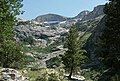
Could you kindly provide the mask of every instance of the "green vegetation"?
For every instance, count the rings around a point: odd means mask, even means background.
[[[48,68],[52,68],[59,67],[61,63],[61,61],[60,57],[55,57],[53,58],[49,59],[51,60],[46,61],[47,66]]]
[[[23,46],[24,52],[36,52],[45,54],[53,52],[52,51],[53,46],[51,45],[44,48],[40,47],[32,46],[28,47],[24,45]]]
[[[1,0],[0,3],[0,66],[7,68],[11,67],[15,68],[19,68],[20,66],[24,60],[24,55],[21,51],[21,49],[20,45],[17,44],[13,38],[14,36],[14,32],[13,34],[14,29],[13,27],[15,26],[16,20],[16,16],[20,14],[21,13],[20,9],[22,6],[21,2],[23,1],[21,0]]]
[[[42,72],[40,76],[37,76],[39,77],[35,80],[38,81],[66,81],[64,79],[63,72],[64,74],[64,70],[62,69],[54,70],[56,69],[44,69],[40,71]]]
[[[36,70],[38,71],[28,71],[28,72],[27,76],[31,79],[28,80],[32,81],[35,81],[38,77],[40,73],[40,71]]]
[[[25,57],[25,61],[29,63],[30,62],[35,62],[35,61],[34,57],[26,55]]]
[[[79,31],[83,32],[87,31],[88,32],[94,31],[92,30],[96,27],[100,20],[97,20],[93,19],[95,20],[90,20],[83,22],[76,23],[76,27],[77,26]]]
[[[22,65],[23,60],[24,62],[24,57],[23,59],[24,55],[21,51],[21,50],[20,46],[15,43],[15,42],[11,40],[7,40],[3,42],[2,43],[1,47],[2,46],[0,49],[0,54],[1,52],[0,57],[0,65],[3,67],[7,67],[5,68],[11,67],[16,68],[20,67],[20,63]]]
[[[69,77],[70,80],[73,72],[73,70],[75,70],[78,66],[79,68],[81,64],[82,65],[84,63],[85,63],[86,56],[84,55],[85,51],[85,50],[82,49],[82,42],[80,42],[80,39],[78,31],[76,26],[72,26],[70,29],[70,30],[67,37],[66,45],[68,49],[65,54],[65,55],[62,56],[62,60],[64,65],[65,65],[65,68],[68,68],[70,72]]]
[[[88,80],[95,81],[120,81],[120,0],[109,0],[109,1],[105,6],[104,11],[106,15],[105,16],[106,21],[104,21],[106,26],[106,27],[101,35],[100,40],[97,46],[99,50],[93,49],[91,52],[95,51],[99,58],[98,58],[101,62],[101,67],[97,68],[92,67],[92,68],[89,67],[95,64],[90,61],[88,62],[92,64],[84,66],[85,62],[89,60],[86,56],[86,50],[84,50],[84,46],[86,42],[91,35],[91,34],[95,32],[93,31],[99,22],[99,19],[95,19],[82,22],[78,23],[70,28],[70,30],[65,40],[64,36],[65,37],[67,33],[61,34],[61,37],[53,43],[51,45],[51,41],[49,40],[47,35],[43,35],[42,34],[41,39],[46,39],[49,45],[47,47],[35,46],[34,44],[34,40],[32,36],[27,37],[21,41],[23,41],[23,46],[19,43],[15,41],[14,34],[14,26],[15,26],[17,22],[16,17],[17,15],[21,14],[21,10],[22,4],[21,5],[22,0],[1,0],[0,3],[0,67],[5,68],[13,68],[17,69],[21,68],[26,65],[25,70],[26,68],[30,70],[27,70],[28,74],[26,74],[30,79],[30,81],[66,81],[65,78],[67,72],[69,72],[68,80],[69,79],[73,79],[70,77],[76,73],[76,76],[79,69],[81,73],[77,74],[82,75]],[[41,19],[42,20],[56,20],[60,19],[61,22],[61,20],[65,20],[67,19],[58,15],[50,14],[46,15],[44,15],[35,19],[38,21]],[[53,52],[56,54],[56,50],[57,51],[61,50],[63,43],[65,48],[67,48],[67,49],[64,55],[60,55],[63,57],[57,56],[53,58],[48,55],[44,56],[45,54],[49,54]],[[24,22],[20,22],[16,25],[29,25],[38,26],[28,21]],[[44,66],[46,66],[47,64],[47,68],[43,69],[41,65],[44,60]],[[50,28],[56,30],[57,30],[57,28],[55,25]],[[64,69],[66,70],[66,74],[65,71],[64,73],[63,66],[61,67],[62,63],[64,64]],[[84,69],[84,67],[90,68],[88,69]],[[52,69],[47,69],[49,68],[54,68]],[[91,40],[95,40],[97,39],[93,39]],[[26,53],[26,55],[23,54]],[[64,27],[67,28],[69,27]],[[81,33],[80,35],[78,34]],[[2,77],[1,73],[0,74]]]
[[[24,43],[27,44],[33,45],[34,44],[34,40],[32,36],[28,36],[30,37],[26,37],[24,40]]]
[[[1,0],[0,3],[0,43],[5,40],[8,40],[13,39],[13,28],[16,22],[16,15],[18,15],[22,12],[20,12],[20,8],[22,7],[22,3],[21,5],[22,0],[14,0],[16,1],[12,0],[13,1],[9,0],[8,1],[4,0]]]
[[[105,23],[106,27],[104,31],[103,32],[102,36],[99,38],[101,38],[100,45],[99,43],[100,50],[98,54],[99,57],[102,62],[105,66],[106,67],[105,71],[106,70],[102,75],[99,80],[99,81],[120,81],[120,0],[109,0],[109,3],[106,4],[104,10],[104,11],[106,15],[106,21]],[[114,77],[114,80],[113,79]]]
[[[28,79],[31,81],[66,81],[64,78],[64,77],[63,73],[64,75],[64,70],[61,68],[53,69],[43,68],[39,69],[41,70],[34,71],[30,71],[30,69],[26,75],[30,78]]]

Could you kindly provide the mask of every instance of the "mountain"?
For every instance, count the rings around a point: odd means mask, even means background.
[[[67,20],[67,17],[65,17],[55,14],[44,14],[46,15],[41,15],[36,18],[35,17],[35,21],[39,22],[43,22],[56,21],[63,21]]]
[[[91,12],[87,10],[81,12],[76,16],[73,18],[77,19],[82,19],[83,18]]]
[[[84,21],[88,20],[93,19],[100,16],[100,15],[104,15],[103,9],[104,7],[104,5],[100,5],[96,7],[95,7],[93,11],[91,11],[91,12],[87,10],[80,12],[77,16],[70,18],[55,14],[49,14],[41,15],[37,17],[34,19],[33,20],[40,23],[43,22],[56,22],[69,21],[70,19],[70,21],[75,19],[76,20],[80,20]]]
[[[104,25],[100,25],[104,22],[104,19],[102,19],[104,16],[103,10],[104,6],[102,5],[98,5],[100,6],[95,7],[93,11],[89,12],[90,11],[83,11],[76,16],[72,18],[69,18],[65,17],[55,14],[48,14],[39,16],[32,20],[28,21],[24,21],[20,20],[19,24],[15,27],[15,36],[16,40],[23,43],[25,49],[24,52],[29,55],[34,56],[36,57],[32,57],[37,60],[39,64],[38,65],[42,66],[46,66],[46,61],[49,61],[49,59],[54,58],[47,55],[56,56],[56,55],[59,56],[60,54],[64,54],[65,47],[64,49],[63,46],[63,45],[65,41],[65,38],[69,30],[70,26],[76,23],[76,26],[77,24],[79,31],[81,37],[82,35],[82,40],[84,41],[85,45],[86,46],[84,46],[87,52],[90,57],[91,60],[95,60],[95,52],[94,54],[95,48],[95,43],[96,43],[100,33],[104,27]],[[42,64],[39,62],[42,61]],[[54,23],[55,24],[53,24],[50,23]],[[56,22],[57,20],[57,24]],[[47,21],[47,25],[46,23]],[[46,57],[46,60],[45,59]]]
[[[104,5],[100,5],[96,7],[95,6],[94,10],[84,17],[83,17],[82,21],[93,19],[101,15],[104,15],[103,8],[104,10]]]

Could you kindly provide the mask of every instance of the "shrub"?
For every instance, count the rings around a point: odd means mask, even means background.
[[[50,68],[54,68],[54,66],[59,67],[61,63],[61,59],[59,57],[56,57],[52,58],[50,60],[46,61],[47,67]]]
[[[65,81],[64,78],[63,74],[64,72],[62,69],[58,71],[51,69],[43,69],[45,70],[41,70],[41,75],[37,77],[39,78],[36,79],[36,81]],[[60,72],[59,73],[59,71],[60,71]]]

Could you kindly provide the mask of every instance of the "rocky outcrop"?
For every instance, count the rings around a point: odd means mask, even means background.
[[[34,39],[34,45],[38,47],[38,46],[45,47],[47,46],[47,41],[43,39]]]
[[[87,10],[85,11],[80,12],[77,16],[76,16],[73,18],[81,20],[82,19],[90,13],[91,12]]]
[[[1,76],[0,74],[1,78],[1,80],[4,81],[29,81],[28,78],[29,77],[24,77],[21,73],[14,69],[6,68],[2,68],[4,69],[0,69]]]
[[[45,22],[48,21],[46,22],[51,21],[64,21],[68,18],[66,17],[65,17],[55,14],[45,14],[47,15],[42,15],[37,17],[36,19],[35,17],[35,21],[40,22]]]
[[[100,5],[96,7],[95,6],[94,10],[84,17],[83,17],[82,21],[93,19],[101,15],[104,15],[103,8],[104,10],[104,5]]]
[[[35,26],[27,25],[18,25],[20,26],[16,26],[15,29],[16,36],[15,37],[18,41],[27,42],[30,44],[32,43],[37,46],[40,46],[45,47],[48,43],[48,39],[49,41],[53,41],[57,40],[62,36],[68,32],[68,30],[64,28],[60,27],[56,28],[48,27]]]

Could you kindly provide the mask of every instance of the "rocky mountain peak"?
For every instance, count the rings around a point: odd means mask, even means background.
[[[95,7],[92,12],[91,12],[82,19],[83,20],[88,20],[93,19],[101,15],[104,15],[103,8],[104,10],[104,5],[99,5]]]
[[[80,18],[81,19],[90,13],[90,11],[86,10],[81,12],[76,16],[74,17],[76,18]]]

